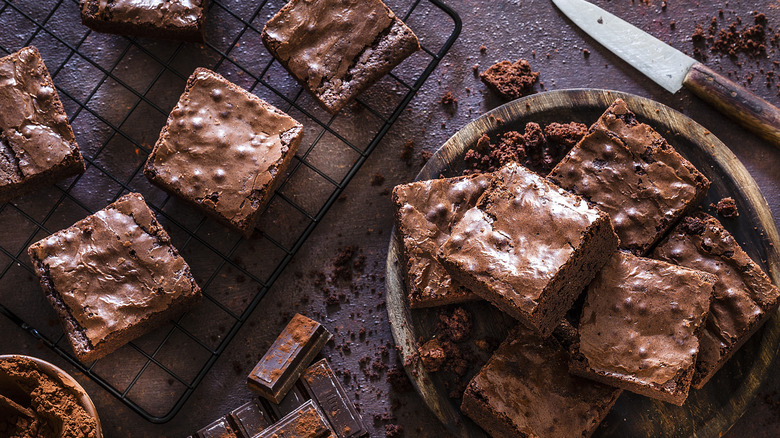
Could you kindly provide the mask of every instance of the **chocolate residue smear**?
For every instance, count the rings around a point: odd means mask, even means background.
[[[41,372],[36,363],[26,358],[14,357],[0,362],[0,436],[11,438],[97,438],[97,421],[88,414],[79,403],[78,396],[71,390]]]
[[[523,134],[516,131],[508,131],[498,136],[494,143],[489,136],[484,135],[479,139],[475,148],[468,151],[465,156],[466,168],[464,174],[477,174],[485,172],[494,172],[506,164],[513,162],[518,162],[539,173],[547,174],[587,132],[587,126],[580,123],[572,122],[563,124],[559,123],[551,123],[543,129],[538,123],[531,122],[526,125]]]

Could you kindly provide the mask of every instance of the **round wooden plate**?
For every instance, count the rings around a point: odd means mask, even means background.
[[[508,103],[476,119],[451,137],[431,158],[417,176],[416,180],[460,175],[464,167],[462,158],[484,132],[491,136],[509,130],[523,131],[526,122],[546,123],[575,121],[591,125],[616,98],[622,98],[641,121],[649,124],[660,133],[684,156],[709,178],[712,184],[703,205],[709,205],[729,195],[737,201],[740,215],[737,219],[722,221],[749,255],[762,266],[776,284],[780,284],[780,237],[767,203],[755,182],[741,163],[723,143],[703,127],[684,115],[664,105],[638,96],[612,91],[588,89],[576,89],[540,93]],[[594,435],[598,437],[661,437],[674,436],[717,437],[726,432],[742,414],[769,372],[769,366],[780,346],[780,321],[776,315],[744,345],[712,380],[700,390],[692,390],[684,406],[679,407],[626,392],[619,399],[611,412]],[[402,248],[394,229],[390,242],[386,274],[387,306],[394,337],[406,360],[416,353],[419,339],[429,339],[434,329],[436,309],[409,310],[400,260]],[[428,406],[450,431],[459,436],[485,436],[484,432],[462,414],[437,375],[427,373],[419,362],[407,361],[406,370],[417,390]],[[468,304],[474,319],[474,340],[489,336],[502,340],[513,321],[485,303]]]

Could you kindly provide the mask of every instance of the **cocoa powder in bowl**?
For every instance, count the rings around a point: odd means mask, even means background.
[[[20,356],[0,356],[0,436],[12,438],[101,438],[98,421],[89,411],[94,407],[85,407],[79,389],[63,382],[58,376],[67,377],[60,372],[52,372],[31,358]]]

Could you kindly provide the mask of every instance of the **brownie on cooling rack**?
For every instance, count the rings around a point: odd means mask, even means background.
[[[204,41],[203,32],[206,15],[207,0],[149,0],[145,1],[129,0],[80,0],[80,4],[82,23],[92,29],[100,32],[166,39],[174,39],[187,41],[200,42]]]
[[[69,341],[77,357],[85,362],[100,358],[170,319],[199,301],[201,294],[188,265],[171,244],[169,236],[158,222],[140,194],[131,193],[71,226],[35,243],[27,249],[47,298],[58,314]]]
[[[532,327],[544,336],[549,335],[562,319],[586,285],[591,281],[617,247],[618,241],[607,214],[589,205],[585,200],[562,189],[551,182],[519,164],[510,163],[493,174],[489,185],[474,207],[468,210],[452,229],[449,239],[443,243],[437,257],[453,278],[506,313]]]
[[[588,133],[562,160],[550,173],[549,177],[564,188],[584,197],[609,214],[620,239],[621,248],[629,250],[637,255],[643,255],[692,207],[699,204],[706,194],[710,184],[707,178],[682,156],[659,134],[649,125],[639,122],[623,100],[617,99],[590,128]]]
[[[262,34],[262,39],[267,48],[296,79],[331,113],[337,113],[352,99],[390,71],[412,53],[420,49],[418,38],[381,0],[292,0],[265,24]]]
[[[716,275],[718,279],[714,286],[714,297],[710,307],[710,312],[701,337],[700,351],[696,363],[696,370],[693,376],[692,387],[699,388],[703,387],[743,343],[775,313],[780,303],[780,291],[716,218],[701,212],[684,218],[654,250],[651,257],[683,266],[704,271]]]
[[[499,347],[488,362],[467,386],[461,408],[463,412],[494,437],[527,437],[531,436],[570,437],[589,437],[613,406],[622,391],[616,388],[569,374],[569,355],[566,349],[553,335],[545,339],[519,325]]]
[[[578,341],[572,345],[571,373],[653,398],[681,406],[688,395],[705,319],[708,314],[716,277],[708,273],[646,258],[638,257],[626,252],[619,252],[612,256],[589,286],[578,327]]]
[[[36,47],[27,47],[0,59],[0,204],[39,187],[84,172],[85,166],[68,119],[48,71]]]
[[[169,117],[144,167],[144,173],[151,182],[247,236],[253,232],[256,220],[291,161],[301,141],[303,133],[302,125],[281,111],[214,72],[199,67],[189,78],[184,92]]]

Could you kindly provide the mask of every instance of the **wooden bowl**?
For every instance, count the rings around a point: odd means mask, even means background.
[[[41,372],[56,382],[58,382],[76,395],[80,405],[84,408],[88,415],[94,418],[96,422],[96,438],[103,438],[101,424],[95,406],[85,390],[74,378],[58,367],[44,360],[33,357],[21,355],[0,355],[0,361],[17,357],[27,359],[34,362],[38,367]],[[0,387],[3,387],[2,379],[8,377],[3,376],[0,380]]]
[[[664,105],[642,97],[614,91],[587,89],[574,89],[541,93],[513,101],[483,115],[460,130],[435,153],[417,176],[416,180],[459,175],[464,168],[463,157],[484,132],[491,136],[510,130],[522,131],[527,122],[547,123],[576,121],[590,126],[616,98],[622,98],[639,119],[658,131],[684,156],[713,182],[703,205],[707,206],[729,195],[737,201],[739,218],[722,221],[749,255],[769,274],[775,284],[780,284],[780,237],[767,203],[755,182],[741,163],[723,143],[703,127],[684,115]],[[684,406],[680,407],[625,392],[597,431],[594,437],[686,436],[717,437],[726,432],[743,413],[769,372],[769,366],[780,344],[780,320],[775,316],[744,345],[702,390],[692,390]],[[409,310],[403,279],[403,269],[400,256],[403,248],[394,229],[388,252],[386,283],[388,312],[394,338],[405,360],[416,353],[419,339],[429,339],[433,332],[436,309]],[[427,373],[420,363],[413,363],[405,368],[416,388],[429,407],[448,429],[459,436],[487,436],[482,430],[460,413],[459,407],[447,396],[448,392],[438,375]],[[474,340],[490,336],[502,340],[514,322],[486,303],[471,303],[467,305],[474,318]]]

